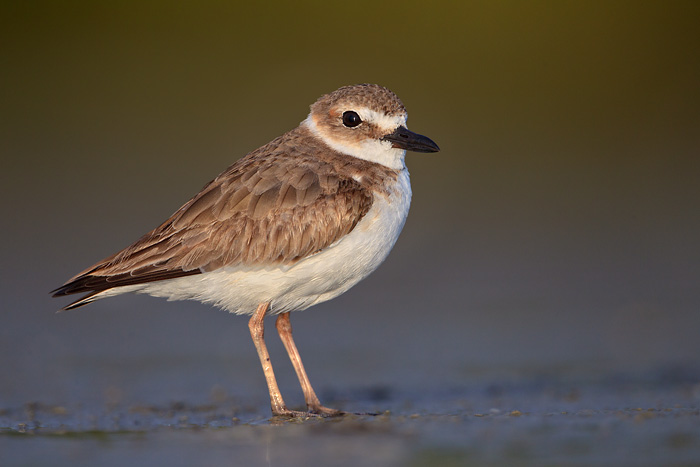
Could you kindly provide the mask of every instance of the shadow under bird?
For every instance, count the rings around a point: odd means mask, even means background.
[[[87,294],[63,309],[70,310],[104,298],[130,292],[143,293],[172,300],[197,300],[237,314],[251,315],[249,328],[264,371],[270,395],[272,413],[277,416],[336,416],[344,413],[323,406],[313,390],[292,337],[289,313],[332,299],[351,288],[377,268],[388,255],[404,226],[411,199],[410,181],[404,160],[406,151],[433,153],[440,149],[430,138],[406,130],[406,110],[397,95],[380,85],[364,84],[344,87],[319,98],[311,107],[310,114],[299,126],[238,160],[199,192],[166,221],[128,247],[86,269],[52,292],[56,297],[80,293]],[[277,314],[276,327],[302,386],[308,412],[288,410],[277,385],[264,339],[264,317]]]

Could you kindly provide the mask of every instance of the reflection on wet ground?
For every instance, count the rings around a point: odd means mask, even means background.
[[[36,402],[19,407],[0,407],[0,465],[73,465],[77,463],[95,465],[222,465],[307,465],[312,461],[318,465],[577,465],[605,464],[628,465],[690,465],[700,462],[700,385],[696,374],[688,371],[671,375],[658,372],[641,377],[614,375],[592,381],[564,382],[554,379],[537,377],[515,381],[492,381],[437,391],[411,394],[402,389],[385,387],[356,389],[344,394],[326,394],[327,404],[351,411],[376,410],[377,414],[351,415],[328,419],[270,419],[267,405],[225,396],[215,387],[207,404],[176,402],[162,405],[108,404],[98,407],[49,405]]]

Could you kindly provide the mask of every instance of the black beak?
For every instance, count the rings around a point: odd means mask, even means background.
[[[382,140],[391,142],[393,148],[398,148],[416,152],[427,153],[437,152],[440,150],[437,144],[427,137],[410,131],[403,126],[399,126],[394,132],[382,138]]]

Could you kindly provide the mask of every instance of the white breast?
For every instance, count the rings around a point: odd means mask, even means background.
[[[192,299],[211,304],[237,314],[252,314],[260,303],[271,301],[271,313],[279,313],[305,309],[315,304],[329,300],[345,292],[376,269],[386,258],[396,241],[404,225],[410,207],[411,191],[408,171],[404,167],[389,196],[376,195],[370,210],[350,233],[326,249],[291,266],[277,267],[233,267],[167,281],[150,283],[131,290],[173,300]]]

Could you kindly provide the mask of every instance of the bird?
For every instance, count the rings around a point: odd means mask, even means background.
[[[385,260],[400,234],[408,214],[412,192],[405,160],[406,152],[433,153],[441,150],[430,138],[407,130],[407,112],[398,95],[378,84],[347,85],[320,97],[310,107],[310,113],[297,127],[237,160],[164,222],[127,247],[84,270],[50,293],[55,297],[82,293],[86,294],[61,310],[71,310],[104,298],[132,292],[175,300],[195,300],[241,315],[250,315],[249,328],[268,387],[272,414],[279,417],[340,416],[346,412],[323,406],[313,389],[292,336],[290,312],[303,310],[341,295],[371,273]],[[302,387],[307,410],[289,410],[277,384],[264,339],[264,317],[276,316],[275,325]]]

